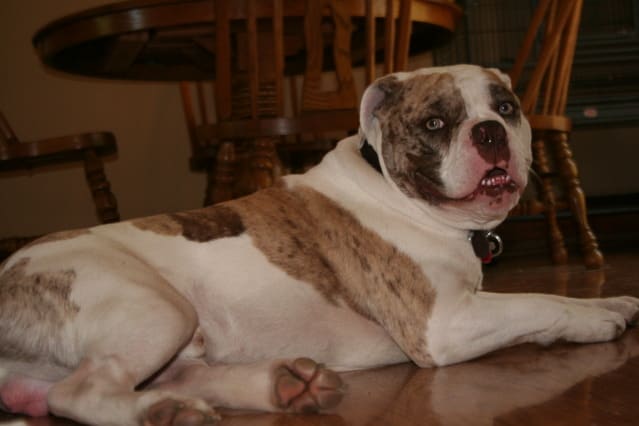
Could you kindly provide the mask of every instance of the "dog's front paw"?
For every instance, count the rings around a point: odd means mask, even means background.
[[[621,314],[628,325],[637,325],[639,321],[639,298],[628,296],[621,296],[619,297],[613,297],[598,299],[597,302],[597,306]]]
[[[582,343],[589,343],[610,341],[618,337],[625,331],[626,325],[626,320],[623,315],[615,311],[597,307],[571,307],[566,324],[562,327],[560,324],[560,337],[568,341]]]
[[[220,419],[219,415],[203,401],[198,400],[188,401],[183,401],[171,398],[167,398],[152,405],[146,412],[142,421],[142,425],[147,426],[208,426],[217,424]]]
[[[274,380],[275,386],[275,398],[277,407],[283,410],[301,413],[317,412],[322,409],[332,408],[340,402],[343,396],[343,382],[337,374],[308,358],[298,358],[291,362],[282,365],[276,368]]]

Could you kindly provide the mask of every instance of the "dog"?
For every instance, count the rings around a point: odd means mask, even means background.
[[[364,91],[360,107],[360,132],[339,142],[320,164],[304,174],[285,176],[278,184],[247,197],[188,212],[161,215],[46,236],[11,256],[0,268],[0,402],[4,411],[38,416],[50,413],[92,425],[208,425],[220,419],[214,407],[308,413],[333,407],[341,400],[345,388],[337,372],[411,361],[422,367],[444,366],[469,360],[495,350],[524,342],[547,344],[559,339],[576,342],[601,342],[616,338],[638,317],[639,298],[574,299],[542,294],[492,294],[481,290],[485,232],[500,224],[525,189],[531,158],[531,131],[507,76],[497,71],[467,64],[392,74],[378,79]]]

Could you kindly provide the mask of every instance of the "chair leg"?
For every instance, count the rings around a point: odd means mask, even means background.
[[[91,150],[84,150],[84,160],[85,176],[94,201],[99,219],[103,223],[109,223],[116,222],[120,220],[116,199],[110,188],[110,184],[104,171],[103,163],[95,151]]]
[[[541,182],[537,185],[539,193],[544,205],[544,212],[546,219],[550,241],[551,255],[553,262],[557,264],[563,264],[567,263],[568,257],[563,236],[559,228],[557,220],[555,195],[552,182],[546,149],[545,135],[536,134],[532,143],[534,163],[534,167],[540,178]]]
[[[236,181],[236,156],[235,147],[232,142],[226,141],[221,144],[218,150],[216,161],[212,162],[208,170],[208,179],[205,200],[205,205],[209,205],[229,200],[234,198],[234,185]]]
[[[251,178],[255,190],[263,189],[272,186],[275,176],[275,162],[277,154],[273,140],[269,138],[261,138],[254,141],[253,153],[250,160]]]
[[[600,268],[604,262],[603,256],[598,247],[597,240],[589,225],[587,215],[587,210],[585,200],[585,196],[580,184],[577,166],[573,158],[571,149],[568,143],[568,135],[564,132],[555,132],[553,143],[555,145],[559,171],[565,188],[567,193],[570,208],[574,218],[577,223],[581,248],[584,258],[585,265],[589,268]]]

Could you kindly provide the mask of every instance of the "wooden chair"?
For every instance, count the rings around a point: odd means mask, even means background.
[[[228,0],[214,0],[216,23],[214,47],[216,70],[215,81],[211,83],[181,83],[181,92],[185,116],[191,142],[193,167],[207,169],[208,177],[205,205],[227,200],[270,185],[283,170],[278,154],[290,157],[303,152],[315,162],[339,139],[331,135],[336,132],[344,134],[358,129],[358,96],[353,76],[354,53],[351,48],[352,21],[339,0],[306,0],[304,21],[284,20],[282,0],[272,0],[266,19],[254,1],[246,1],[245,21],[232,20]],[[411,31],[410,16],[411,0],[365,1],[366,49],[360,59],[365,67],[365,80],[368,85],[375,77],[376,53],[383,52],[385,74],[406,68]],[[335,88],[325,90],[322,73],[327,68],[334,70]],[[285,98],[286,86],[289,93],[291,110],[287,115]],[[299,94],[297,73],[303,73],[301,94]],[[289,63],[296,56],[303,59],[299,65]],[[331,61],[330,67],[324,67],[325,61]],[[297,167],[288,161],[286,167]],[[375,17],[384,16],[383,23]]]
[[[111,191],[109,183],[105,174],[101,157],[113,154],[117,151],[115,136],[111,133],[105,132],[87,133],[27,142],[20,141],[15,134],[4,115],[0,112],[0,172],[24,170],[29,170],[42,166],[53,164],[83,162],[86,179],[101,223],[118,222],[120,218],[115,197]],[[31,240],[31,237],[5,239],[0,242],[0,251],[13,251]]]
[[[555,263],[566,263],[568,258],[563,236],[557,222],[557,210],[569,208],[577,225],[585,265],[593,269],[603,266],[603,257],[598,248],[597,240],[589,226],[584,193],[580,184],[577,167],[568,142],[572,122],[565,114],[571,70],[577,38],[583,0],[540,0],[532,18],[531,23],[510,75],[514,88],[520,80],[526,63],[539,32],[543,31],[541,47],[521,100],[523,112],[528,116],[533,130],[533,168],[539,177],[538,194],[540,199],[521,203],[515,213],[531,214],[544,213],[547,219],[552,258]],[[560,177],[567,200],[563,201],[556,190],[554,183],[556,177]],[[553,171],[549,150],[554,154],[557,172]]]

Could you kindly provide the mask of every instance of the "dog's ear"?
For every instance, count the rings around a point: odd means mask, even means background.
[[[500,80],[509,88],[507,89],[512,89],[512,87],[511,80],[509,75],[496,68],[488,68],[488,71],[495,75]]]
[[[382,103],[389,102],[393,102],[398,97],[400,89],[401,83],[395,75],[389,75],[378,79],[369,86],[364,93],[360,105],[360,111],[359,115],[361,128],[365,135],[368,135],[372,128],[375,117],[375,113]]]

